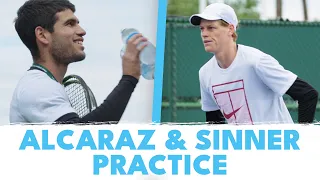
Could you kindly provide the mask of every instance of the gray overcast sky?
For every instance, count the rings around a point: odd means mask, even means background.
[[[80,19],[80,24],[87,32],[84,43],[86,53],[87,57],[84,61],[70,65],[67,74],[77,74],[83,77],[94,93],[99,104],[104,100],[117,84],[121,77],[121,66],[120,51],[122,44],[120,34],[121,29],[127,27],[134,27],[141,31],[152,43],[156,44],[157,14],[158,0],[92,0],[71,0],[76,6],[76,16]],[[0,0],[0,20],[1,24],[0,43],[0,50],[2,67],[0,73],[1,88],[0,117],[0,124],[8,124],[9,106],[12,94],[17,83],[20,78],[30,66],[32,62],[31,56],[28,50],[20,40],[15,31],[13,21],[16,16],[16,10],[26,1],[22,0],[16,0],[12,1],[6,0]],[[154,81],[146,81],[142,77],[135,91],[123,116],[123,121],[147,121],[151,122],[152,112],[153,86]]]
[[[303,20],[303,15],[302,0],[282,0],[283,2],[283,17],[293,21],[299,21]],[[261,4],[260,2],[259,8],[263,16],[263,18],[274,18],[276,14],[276,0],[260,0]],[[319,14],[320,1],[318,0],[307,0],[308,14],[310,22],[311,21],[320,20],[320,12]]]
[[[293,21],[300,21],[304,19],[303,15],[302,0],[282,0],[283,6],[282,4],[283,17],[289,19]],[[276,0],[259,0],[259,6],[258,8],[262,16],[262,19],[270,19],[268,18],[274,19],[276,15]],[[309,19],[310,21],[319,20],[320,20],[320,15],[319,10],[320,4],[320,0],[307,0],[308,13]],[[223,0],[208,0],[208,2],[226,2]],[[238,0],[234,0],[232,1],[236,1]]]

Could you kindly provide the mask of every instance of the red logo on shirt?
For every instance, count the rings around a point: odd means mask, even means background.
[[[234,81],[216,85],[213,85],[212,88],[213,96],[217,104],[222,112],[224,116],[228,121],[228,123],[245,124],[251,124],[253,123],[250,112],[245,91],[244,85],[244,81],[242,80],[236,80],[238,81]],[[230,112],[228,113],[225,112]]]
[[[242,105],[241,107],[228,114],[226,114],[223,110],[223,113],[226,119],[229,119],[237,113],[235,112],[237,112],[241,109]]]

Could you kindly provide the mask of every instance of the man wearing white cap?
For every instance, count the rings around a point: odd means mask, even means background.
[[[206,121],[212,123],[247,124],[267,124],[294,123],[282,97],[286,93],[298,102],[298,123],[313,123],[318,98],[318,92],[310,85],[298,77],[293,73],[283,68],[275,58],[255,48],[235,43],[237,39],[236,29],[238,25],[238,20],[235,12],[232,7],[222,3],[216,3],[208,5],[201,14],[192,15],[189,20],[192,25],[200,27],[202,40],[206,51],[215,54],[207,63],[203,65],[199,71],[202,110],[206,112]]]

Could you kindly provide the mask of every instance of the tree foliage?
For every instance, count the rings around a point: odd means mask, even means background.
[[[257,10],[258,2],[259,4],[258,0],[236,0],[238,1],[227,0],[226,3],[233,7],[235,9],[236,13],[237,14],[239,19],[259,19],[260,17],[260,15],[258,11]]]
[[[199,1],[197,0],[168,0],[167,15],[174,16],[189,16],[195,13],[199,13],[198,12]]]
[[[228,4],[235,9],[239,19],[259,19],[260,15],[258,11],[257,12],[257,8],[259,1],[260,0],[225,0],[225,3]],[[193,14],[198,13],[199,5],[199,0],[168,0],[168,10],[167,15],[170,16],[189,16]],[[210,2],[207,4],[211,3],[211,1],[207,1]]]

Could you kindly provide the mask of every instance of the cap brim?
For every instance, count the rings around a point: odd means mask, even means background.
[[[216,17],[210,17],[203,14],[195,14],[193,15],[189,18],[189,22],[193,25],[195,26],[199,26],[202,19],[209,20],[218,20],[222,18]]]

